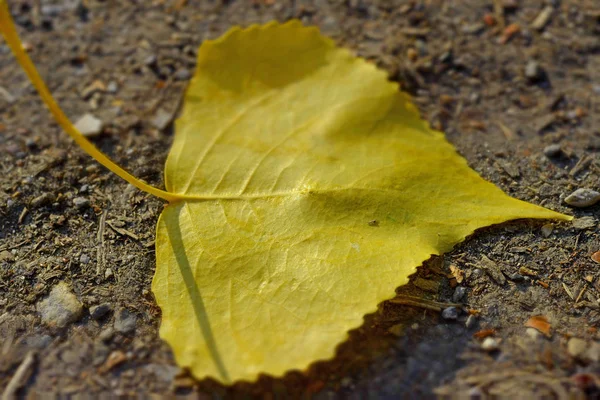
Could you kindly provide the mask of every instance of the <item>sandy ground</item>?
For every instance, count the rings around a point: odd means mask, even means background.
[[[0,388],[15,381],[19,396],[96,394],[172,394],[208,397],[366,397],[381,398],[503,394],[529,397],[598,396],[600,265],[590,257],[600,249],[598,238],[599,205],[580,209],[566,205],[563,199],[577,188],[599,189],[600,109],[600,8],[595,0],[535,1],[260,0],[200,1],[39,1],[9,1],[27,48],[62,107],[74,121],[89,112],[104,123],[102,133],[93,138],[95,144],[135,175],[161,187],[162,167],[172,139],[171,122],[194,66],[196,50],[204,39],[217,37],[232,26],[298,18],[382,67],[407,90],[431,125],[442,130],[476,171],[515,197],[576,216],[572,223],[518,221],[481,230],[449,254],[428,261],[399,293],[423,300],[419,307],[387,302],[340,346],[335,360],[316,363],[307,372],[291,372],[281,379],[263,377],[256,383],[223,387],[210,380],[195,382],[175,366],[170,349],[156,336],[161,314],[149,289],[155,262],[153,243],[155,225],[162,202],[132,188],[88,158],[54,123],[3,43],[0,48]],[[84,308],[80,316],[60,327],[48,327],[40,318],[41,303],[60,281]],[[467,303],[456,319],[443,318],[440,306],[426,301]],[[537,26],[535,20],[548,4],[548,20]]]

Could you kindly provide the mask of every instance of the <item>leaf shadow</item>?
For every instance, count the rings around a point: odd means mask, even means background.
[[[201,331],[215,365],[222,379],[229,382],[231,380],[228,373],[218,348],[215,339],[201,293],[195,281],[185,247],[183,243],[181,228],[179,222],[179,218],[177,218],[175,223],[166,224],[168,233],[168,237],[174,253],[183,279],[194,309],[195,319]],[[179,208],[179,212],[183,208]]]

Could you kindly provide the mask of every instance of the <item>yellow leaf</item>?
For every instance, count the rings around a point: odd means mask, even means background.
[[[163,313],[160,335],[172,346],[178,365],[189,368],[196,378],[212,377],[222,382],[256,379],[260,373],[280,375],[289,370],[306,368],[312,362],[333,357],[335,348],[381,301],[393,297],[395,288],[406,283],[409,275],[431,255],[448,251],[477,228],[518,218],[570,218],[564,215],[511,198],[473,172],[440,133],[429,128],[405,94],[372,65],[335,46],[314,29],[292,22],[283,25],[272,23],[243,30],[235,27],[219,40],[206,42],[200,47],[197,71],[187,91],[183,114],[176,124],[176,137],[166,165],[167,191],[195,199],[171,203],[162,213],[157,228],[157,268],[152,287]]]

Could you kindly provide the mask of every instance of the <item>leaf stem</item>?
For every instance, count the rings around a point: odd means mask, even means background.
[[[99,150],[86,138],[77,130],[55,101],[28,55],[23,49],[21,41],[17,33],[13,20],[12,20],[6,0],[0,0],[0,30],[18,62],[26,73],[29,79],[50,111],[57,122],[72,138],[80,147],[98,162],[129,183],[141,190],[170,202],[181,200],[182,196],[162,190],[147,184],[135,177],[115,163]]]

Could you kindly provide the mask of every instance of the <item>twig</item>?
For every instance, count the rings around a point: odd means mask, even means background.
[[[18,219],[18,224],[22,224],[28,212],[28,210],[26,206],[22,211]]]
[[[5,389],[2,395],[2,400],[11,400],[16,398],[16,392],[22,384],[25,377],[28,373],[35,360],[35,352],[30,350],[27,354],[8,384]]]
[[[15,249],[20,247],[26,244],[30,243],[30,240],[25,240],[23,241],[11,246],[4,246],[0,247],[0,251],[9,250]]]
[[[580,300],[584,293],[587,289],[587,283],[581,290],[575,301],[575,303],[579,303]]]
[[[450,307],[464,308],[464,304],[452,303],[442,303],[411,296],[398,295],[394,298],[387,301],[390,303],[404,305],[426,309],[440,312],[444,309]]]
[[[563,282],[562,281],[562,285],[565,291],[571,299],[571,300],[575,300],[575,298],[573,294],[571,292],[567,285]]]
[[[515,137],[515,133],[503,123],[500,121],[496,121],[496,123],[499,127],[507,140],[513,140]]]
[[[113,225],[109,220],[107,223],[112,230],[117,233],[124,236],[127,236],[135,240],[139,240],[139,237],[133,233],[123,228],[120,228]]]
[[[100,275],[100,272],[104,270],[105,263],[104,240],[104,236],[105,226],[106,222],[107,210],[104,210],[100,218],[98,231],[97,232],[97,258],[96,275]]]
[[[505,28],[504,7],[501,0],[495,0],[493,1],[494,9],[494,13],[496,17],[501,28]]]

